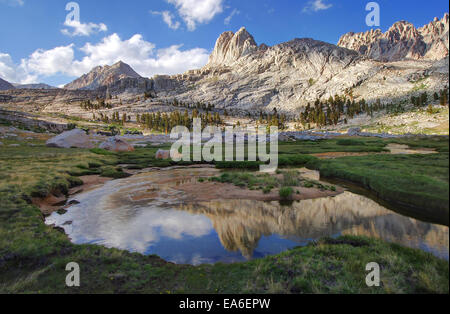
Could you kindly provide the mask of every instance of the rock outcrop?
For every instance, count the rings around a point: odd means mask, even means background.
[[[157,76],[152,79],[152,88],[161,100],[170,102],[175,98],[184,102],[213,103],[216,107],[247,111],[271,111],[275,108],[280,112],[298,112],[305,105],[319,99],[325,100],[336,95],[340,95],[357,101],[363,98],[371,103],[379,99],[384,103],[407,99],[423,86],[432,91],[438,91],[448,86],[448,13],[440,20],[436,19],[428,25],[418,29],[408,22],[397,22],[384,34],[379,30],[358,34],[350,33],[343,36],[337,46],[308,38],[296,39],[270,47],[264,44],[258,46],[254,38],[243,27],[237,32],[224,32],[219,38],[206,66],[198,70],[192,70],[180,75],[168,76]],[[423,85],[415,86],[420,81]]]
[[[55,137],[49,139],[46,143],[46,147],[67,148],[94,148],[94,144],[90,142],[90,139],[86,133],[86,132],[80,129],[73,129],[73,130],[62,133]]]
[[[84,89],[91,90],[96,89],[103,86],[107,86],[125,78],[141,78],[141,76],[134,71],[130,66],[126,64],[120,61],[111,66],[106,65],[96,67],[87,74],[84,75],[70,83],[63,88],[73,90],[80,89]]]
[[[158,150],[155,155],[155,159],[165,160],[170,159],[170,151],[168,150]]]
[[[350,128],[347,133],[348,136],[356,136],[361,132],[361,128]]]
[[[0,102],[12,106],[25,105],[49,112],[72,112],[74,107],[84,100],[117,96],[111,101],[115,106],[122,105],[140,110],[162,108],[176,99],[185,103],[211,103],[214,107],[234,110],[232,114],[263,111],[271,112],[275,107],[279,113],[297,114],[306,105],[318,99],[325,100],[336,95],[357,101],[364,99],[370,103],[379,100],[385,104],[401,101],[409,101],[412,96],[418,96],[425,90],[432,93],[447,88],[449,83],[448,32],[448,13],[440,20],[436,19],[420,29],[405,21],[395,23],[386,33],[376,30],[358,34],[350,33],[343,36],[337,45],[308,38],[296,39],[273,46],[258,43],[244,27],[236,32],[224,32],[218,39],[208,62],[203,68],[176,75],[157,75],[152,78],[142,78],[127,65],[121,62],[111,66],[98,67],[66,86],[66,89],[50,90],[11,90],[0,93]]]
[[[0,91],[5,90],[11,90],[16,88],[10,83],[0,78]]]
[[[100,144],[99,148],[104,149],[109,151],[120,152],[131,152],[135,150],[133,146],[126,142],[120,139],[116,138],[111,138],[106,141],[101,144]]]
[[[248,33],[246,29],[243,27],[236,33],[230,32],[226,32],[220,35],[216,43],[214,50],[209,59],[208,67],[219,66],[226,66],[231,65],[240,58],[250,54],[258,50],[258,47],[252,35]]]
[[[258,47],[246,30],[242,29],[234,35],[230,32],[222,34],[219,39],[207,65],[201,69],[174,76],[159,76],[154,78],[154,90],[159,97],[170,99],[176,98],[184,101],[212,103],[219,107],[235,107],[241,109],[257,109],[265,106],[269,110],[283,106],[283,110],[289,110],[301,106],[302,101],[328,95],[341,94],[346,87],[350,87],[358,82],[361,76],[369,75],[365,69],[357,69],[356,65],[364,61],[357,52],[335,46],[331,44],[307,38],[297,39],[271,47],[263,45]],[[348,82],[342,82],[338,75],[348,71]],[[334,86],[327,86],[331,81]]]
[[[342,36],[338,42],[338,46],[354,50],[368,57],[376,60],[385,62],[398,61],[406,59],[419,60],[419,59],[438,60],[448,57],[449,49],[449,15],[445,14],[441,20],[436,18],[430,23],[420,28],[416,28],[413,24],[405,21],[396,22],[387,32],[383,33],[379,29],[361,33],[355,33],[351,32]]]

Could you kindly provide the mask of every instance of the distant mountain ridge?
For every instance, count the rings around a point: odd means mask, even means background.
[[[65,89],[72,89],[70,90],[82,89],[93,90],[103,86],[107,86],[112,84],[120,80],[127,78],[141,78],[141,76],[137,73],[127,64],[121,61],[120,61],[110,66],[107,65],[103,66],[98,66],[93,69],[88,73],[84,75],[70,83],[64,86]]]
[[[10,83],[5,80],[4,80],[0,78],[0,91],[3,90],[8,90],[15,89],[15,87]]]
[[[318,99],[325,99],[339,95],[358,101],[364,99],[370,102],[380,100],[387,103],[395,99],[410,99],[411,95],[419,95],[423,90],[440,91],[449,85],[448,13],[440,20],[436,18],[430,23],[420,28],[416,28],[410,23],[403,21],[397,22],[385,33],[375,29],[365,33],[348,33],[342,37],[336,45],[308,38],[299,38],[272,46],[262,44],[258,45],[254,37],[243,27],[235,33],[230,31],[222,33],[217,40],[213,51],[207,64],[202,68],[175,75],[156,75],[152,78],[142,78],[129,66],[122,62],[109,66],[97,67],[87,74],[67,85],[65,89],[85,89],[113,95],[125,94],[135,99],[137,95],[151,92],[160,102],[171,102],[175,98],[180,101],[193,103],[198,102],[214,104],[218,108],[271,111],[275,108],[280,111],[293,112]],[[137,102],[154,101],[143,98]]]
[[[15,88],[20,89],[47,89],[45,90],[51,89],[55,89],[57,88],[44,83],[28,84],[22,84],[14,83],[12,84]]]
[[[319,99],[325,100],[336,95],[345,96],[351,99],[360,100],[389,102],[393,99],[410,99],[411,95],[419,94],[421,88],[437,91],[448,86],[448,14],[441,20],[436,19],[418,30],[412,24],[405,22],[395,23],[385,35],[378,31],[371,31],[365,40],[367,47],[373,41],[372,48],[364,50],[362,44],[353,38],[366,37],[352,33],[344,35],[339,44],[335,45],[309,38],[296,39],[270,47],[264,44],[258,45],[252,35],[243,27],[237,33],[227,32],[220,35],[207,65],[203,68],[172,76],[156,76],[152,78],[154,91],[161,98],[167,101],[175,98],[184,102],[198,102],[211,103],[221,108],[270,111],[275,108],[280,111],[295,112],[307,104]],[[402,64],[391,64],[398,61]]]
[[[342,36],[338,42],[338,46],[354,50],[361,54],[378,61],[388,62],[409,59],[418,60],[422,59],[433,60],[439,60],[448,56],[449,52],[449,14],[447,13],[440,21],[437,17],[430,23],[420,28],[416,28],[413,24],[405,21],[396,22],[389,30],[383,33],[378,29],[362,33],[355,33],[351,32]]]

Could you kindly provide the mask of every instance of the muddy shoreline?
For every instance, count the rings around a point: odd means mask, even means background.
[[[54,191],[48,195],[44,198],[32,198],[32,203],[39,208],[42,214],[46,217],[57,211],[61,209],[65,210],[73,204],[68,203],[68,200],[73,196],[80,193],[90,191],[103,185],[107,182],[113,180],[112,178],[102,177],[99,175],[88,175],[79,177],[83,182],[83,184],[79,186],[70,189],[67,195],[64,194],[59,191]]]
[[[196,174],[186,177],[167,178],[160,180],[154,188],[150,188],[141,195],[135,195],[131,197],[134,199],[149,199],[156,198],[164,187],[171,186],[173,190],[184,194],[182,201],[186,203],[195,203],[216,200],[233,200],[231,199],[266,201],[286,201],[279,196],[279,189],[274,189],[269,193],[265,194],[260,190],[251,190],[236,186],[230,183],[208,182],[210,181],[199,182],[197,178],[201,178],[218,175],[222,172],[212,166],[203,166],[196,165],[192,166],[184,166],[164,168],[148,168],[140,170],[130,170],[128,171],[132,177],[140,175],[156,175],[173,170],[191,169],[205,172],[200,175]],[[45,217],[46,217],[59,210],[66,210],[78,201],[67,202],[74,196],[103,186],[108,182],[115,179],[103,177],[96,175],[87,175],[87,176],[78,177],[83,181],[82,185],[70,189],[67,195],[58,191],[54,191],[44,198],[33,198],[32,203],[37,206]],[[337,186],[335,191],[323,190],[315,187],[311,188],[299,187],[294,188],[296,192],[289,199],[289,201],[296,201],[336,196],[344,192],[347,189]],[[158,186],[164,186],[161,190]],[[305,174],[306,177],[311,174]]]

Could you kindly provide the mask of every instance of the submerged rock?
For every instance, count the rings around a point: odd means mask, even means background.
[[[49,147],[66,148],[94,148],[94,144],[90,142],[90,140],[84,130],[78,129],[73,130],[64,132],[59,135],[48,140],[45,144]]]
[[[106,141],[101,144],[100,144],[99,148],[111,151],[118,152],[130,152],[135,150],[135,148],[130,144],[125,141],[122,140],[117,138],[111,138]]]

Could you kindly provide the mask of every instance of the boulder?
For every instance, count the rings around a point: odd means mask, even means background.
[[[64,132],[48,140],[45,144],[49,147],[66,148],[94,148],[94,144],[91,143],[89,138],[86,133],[86,132],[80,129],[72,129],[74,130]]]
[[[172,159],[170,152],[170,150],[158,150],[155,157],[157,159],[161,159],[165,160],[168,159]],[[177,159],[182,159],[183,155],[178,152],[176,152],[174,157]]]
[[[280,132],[278,139],[279,141],[284,142],[291,141],[291,139],[288,135],[284,134],[281,134]]]
[[[352,136],[354,136],[358,135],[361,131],[361,129],[359,128],[350,128],[347,133],[347,135]]]
[[[99,148],[104,149],[109,151],[120,152],[130,152],[135,150],[133,146],[125,141],[122,140],[117,138],[111,138],[106,141],[101,144],[100,144]]]
[[[156,154],[155,158],[158,159],[170,159],[170,151],[166,150],[158,150],[156,153]]]

